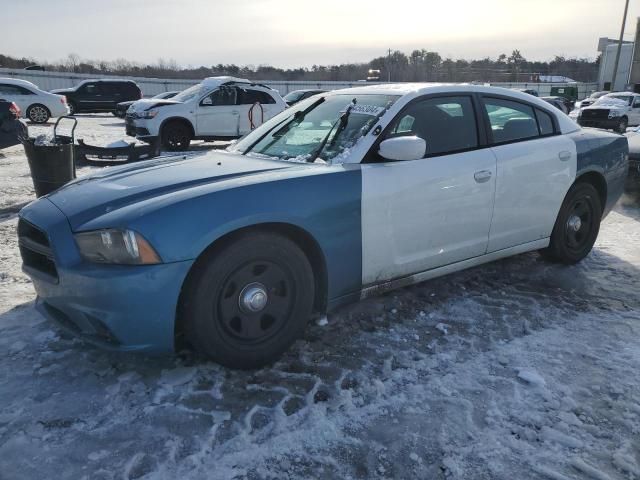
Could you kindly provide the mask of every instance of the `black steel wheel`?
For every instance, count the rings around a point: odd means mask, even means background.
[[[599,232],[600,222],[602,215],[602,208],[599,195],[594,186],[588,183],[577,183],[571,187],[559,212],[551,237],[549,247],[540,251],[543,257],[551,260],[569,264],[577,263],[589,254],[597,238]]]
[[[162,144],[165,149],[171,151],[183,151],[188,150],[192,136],[189,128],[184,123],[176,121],[173,121],[162,127],[161,138]]]
[[[70,115],[74,116],[77,112],[77,108],[76,105],[72,102],[68,102],[69,114]]]
[[[206,254],[199,260],[185,285],[181,313],[187,339],[197,350],[224,365],[234,368],[253,368],[262,366],[275,360],[301,335],[310,317],[314,296],[314,278],[311,266],[304,253],[294,242],[283,236],[274,233],[257,232],[243,235],[222,249],[215,250]]]

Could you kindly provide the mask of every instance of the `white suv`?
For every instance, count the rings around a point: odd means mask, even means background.
[[[57,117],[69,114],[66,97],[62,95],[57,95],[41,90],[34,84],[25,80],[5,78],[0,78],[0,100],[4,100],[15,103],[20,109],[25,117],[34,123],[45,123],[52,117]]]
[[[164,148],[168,150],[187,150],[192,139],[217,140],[235,139],[242,136],[285,109],[287,105],[278,92],[266,86],[252,83],[248,80],[231,77],[210,77],[198,84],[183,91],[174,97],[166,100],[148,99],[137,101],[126,111],[126,134],[143,140],[150,141],[159,136]]]

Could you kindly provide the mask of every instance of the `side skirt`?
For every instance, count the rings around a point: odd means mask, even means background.
[[[473,267],[496,260],[515,255],[544,248],[549,245],[550,239],[546,238],[530,242],[469,259],[418,273],[408,276],[395,279],[363,288],[359,299],[363,299],[378,295],[385,292],[415,284],[451,273]]]

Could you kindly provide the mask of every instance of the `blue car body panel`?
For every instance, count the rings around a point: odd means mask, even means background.
[[[329,309],[358,296],[361,288],[362,269],[361,214],[361,178],[359,165],[312,165],[258,160],[220,153],[201,158],[181,160],[181,169],[174,160],[151,161],[133,168],[108,169],[90,180],[76,181],[24,208],[20,217],[47,233],[54,250],[59,282],[30,271],[39,297],[38,307],[41,312],[64,326],[70,323],[86,339],[105,346],[124,350],[167,351],[173,348],[176,310],[182,285],[195,259],[211,244],[226,234],[245,227],[268,223],[286,224],[305,231],[319,246],[329,275],[327,279],[327,301]],[[150,266],[123,266],[90,264],[81,259],[72,233],[107,228],[127,227],[141,233],[154,247],[163,260],[162,264]],[[107,342],[95,330],[96,320],[114,337]],[[146,171],[146,189],[137,177],[137,172]],[[235,162],[225,169],[223,164]]]
[[[583,129],[570,135],[576,144],[577,154],[577,171],[576,178],[590,172],[595,172],[605,178],[607,190],[606,201],[603,206],[603,216],[607,215],[611,210],[624,191],[625,180],[628,174],[628,143],[626,137],[613,133],[597,130]]]

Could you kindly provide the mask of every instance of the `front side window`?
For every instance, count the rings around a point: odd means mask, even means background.
[[[534,109],[530,106],[519,102],[495,98],[484,98],[484,107],[488,116],[493,137],[494,143],[501,143],[510,142],[532,138],[539,136],[537,121],[535,116]]]
[[[341,154],[346,154],[360,139],[366,135],[384,113],[400,97],[391,95],[369,94],[337,94],[315,99],[308,99],[286,110],[246,136],[228,150],[250,155],[266,156],[283,160],[304,162],[319,159],[327,162],[340,161]]]
[[[206,106],[231,106],[236,105],[237,95],[237,89],[234,87],[220,87],[220,88],[211,93],[207,96],[201,101],[201,105]]]
[[[417,136],[425,140],[427,146],[426,156],[440,155],[472,149],[478,147],[478,135],[474,109],[471,98],[466,96],[452,96],[450,97],[437,97],[416,102],[400,113],[396,119],[391,123],[389,133],[385,138],[392,138],[400,136]]]

